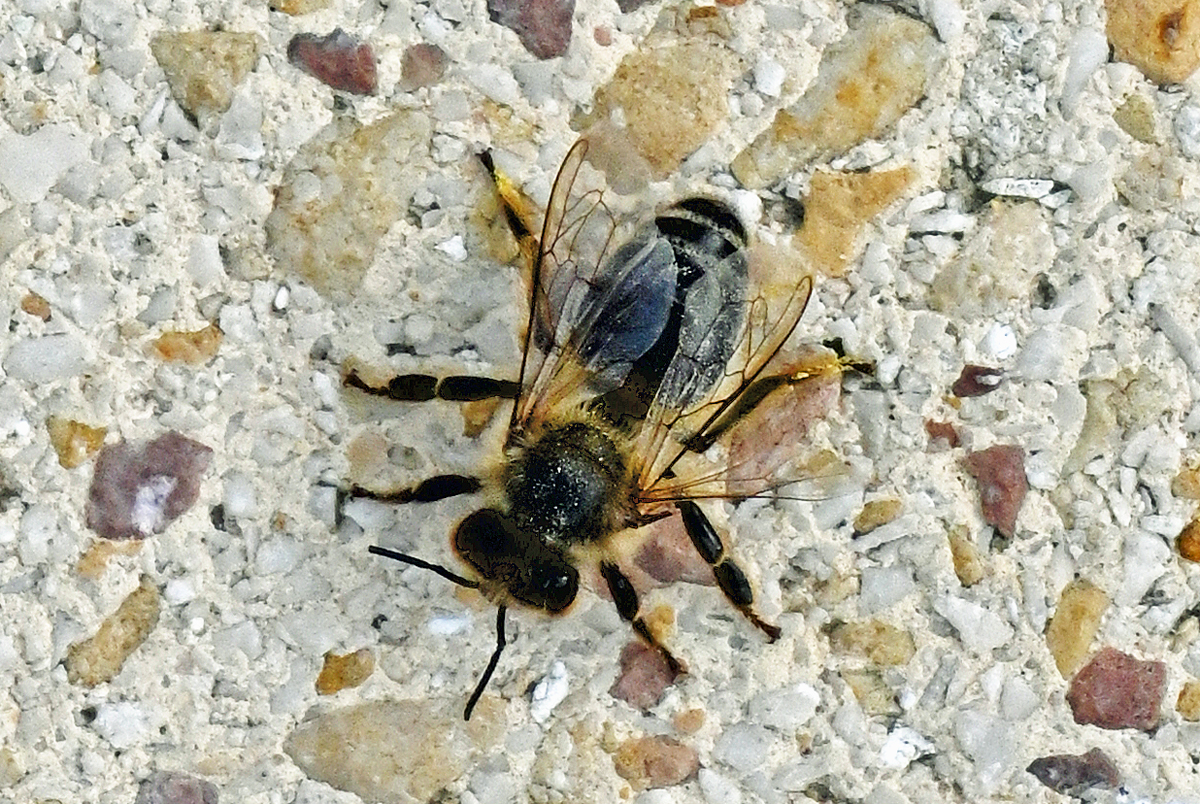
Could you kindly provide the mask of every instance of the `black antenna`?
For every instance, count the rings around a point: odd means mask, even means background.
[[[432,571],[444,578],[460,586],[479,589],[479,583],[459,575],[440,565],[431,563],[415,557],[375,545],[371,545],[367,548],[370,553],[386,557],[424,569]]]
[[[482,676],[466,705],[464,712],[464,720],[469,721],[473,710],[489,681],[498,663],[502,651],[506,644],[504,628],[505,624],[506,606],[502,604],[498,607],[496,626],[497,630],[497,642],[496,647]]]
[[[506,643],[505,634],[506,605],[501,604],[498,608],[496,624],[497,634],[496,647],[481,678],[467,702],[464,712],[464,720],[469,720],[476,705],[493,674]],[[476,581],[463,577],[440,565],[425,561],[419,558],[375,545],[370,545],[368,549],[370,553],[385,557],[423,569],[429,570],[454,583],[464,587],[478,589],[480,584]]]

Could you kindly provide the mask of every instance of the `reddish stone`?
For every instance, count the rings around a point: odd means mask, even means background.
[[[325,83],[336,90],[364,95],[373,94],[377,87],[377,70],[375,57],[369,44],[363,43],[338,28],[321,38],[313,34],[298,34],[289,42],[287,52],[289,62]]]
[[[931,420],[926,420],[924,425],[927,434],[932,442],[936,442],[940,441],[944,442],[947,447],[952,448],[958,447],[960,443],[960,437],[958,432],[952,423],[948,422]]]
[[[572,19],[576,0],[488,0],[487,7],[491,21],[507,27],[516,33],[525,49],[538,59],[549,59],[563,55],[569,46],[572,30]]]
[[[1017,515],[1028,489],[1028,484],[1024,469],[1024,451],[1021,447],[1010,445],[997,445],[984,450],[970,453],[965,460],[967,471],[979,481],[982,513],[985,519],[1006,537],[1013,537]]]
[[[103,447],[97,457],[87,507],[87,525],[106,539],[139,539],[161,531],[173,520],[190,508],[198,498],[201,478],[211,459],[212,448],[173,432],[169,432],[141,446],[123,442]]]
[[[1158,725],[1166,680],[1165,663],[1155,661],[1142,661],[1111,647],[1105,647],[1076,674],[1070,685],[1067,696],[1076,723],[1093,725],[1108,729],[1134,728],[1146,731],[1153,731]]]
[[[1120,783],[1119,771],[1111,759],[1098,748],[1094,748],[1082,755],[1054,755],[1036,759],[1026,769],[1046,786],[1058,793],[1079,797],[1086,790],[1093,787],[1116,788]]]
[[[959,377],[952,386],[951,391],[957,397],[964,398],[985,395],[995,390],[1002,381],[1004,372],[1000,369],[968,364],[963,369]]]
[[[670,669],[661,653],[640,640],[628,642],[620,656],[620,674],[609,691],[612,696],[642,710],[647,710],[658,703],[667,689],[674,683],[676,676]]]
[[[660,584],[667,584],[679,581],[709,586],[716,585],[712,570],[697,551],[678,516],[671,516],[654,524],[634,559],[634,564]]]

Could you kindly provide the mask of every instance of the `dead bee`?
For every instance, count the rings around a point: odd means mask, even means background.
[[[696,499],[749,496],[767,490],[760,472],[714,491],[716,482],[732,483],[728,473],[688,476],[686,455],[704,451],[745,417],[776,388],[803,379],[772,362],[803,314],[813,285],[809,276],[791,280],[782,294],[769,294],[752,279],[745,228],[726,202],[702,197],[683,199],[637,229],[629,240],[613,249],[614,217],[598,191],[576,189],[588,145],[581,139],[568,153],[553,185],[539,240],[531,233],[508,185],[485,154],[482,158],[496,182],[510,225],[532,261],[531,300],[519,379],[514,383],[483,378],[404,375],[378,387],[350,371],[345,383],[366,392],[411,402],[435,398],[466,401],[495,396],[514,399],[502,461],[481,476],[441,475],[389,495],[355,488],[353,494],[398,502],[432,501],[467,493],[480,493],[484,504],[455,527],[451,546],[470,569],[469,578],[416,557],[372,545],[371,552],[435,572],[459,585],[475,588],[498,606],[495,651],[464,709],[467,720],[491,677],[504,647],[507,607],[517,604],[558,615],[578,597],[581,563],[596,562],[622,618],[679,673],[685,669],[642,619],[636,590],[617,563],[615,545],[629,532],[678,512],[696,550],[711,567],[718,586],[737,609],[774,642],[781,631],[756,613],[751,585]]]

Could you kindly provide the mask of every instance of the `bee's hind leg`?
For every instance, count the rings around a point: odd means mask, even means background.
[[[368,394],[405,402],[421,402],[437,399],[452,401],[469,402],[492,398],[515,399],[520,391],[519,383],[509,380],[501,380],[485,377],[461,375],[440,378],[425,374],[408,374],[393,376],[385,385],[371,385],[359,375],[356,370],[351,369],[344,378],[344,384]]]
[[[601,572],[609,588],[621,618],[630,623],[634,631],[661,654],[673,675],[678,675],[687,672],[686,668],[653,634],[639,613],[639,603],[637,594],[631,583],[616,564],[608,561],[603,561],[600,566]]]
[[[712,568],[714,576],[721,590],[734,606],[768,637],[772,643],[782,634],[780,628],[761,619],[753,607],[753,592],[745,574],[726,551],[721,538],[699,506],[690,500],[684,500],[676,503],[681,515],[685,529],[697,551]]]

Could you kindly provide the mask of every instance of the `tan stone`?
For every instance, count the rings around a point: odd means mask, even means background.
[[[222,340],[223,336],[219,328],[212,323],[203,328],[193,331],[169,331],[164,333],[155,340],[152,347],[155,354],[164,361],[194,365],[203,365],[215,356]]]
[[[1190,561],[1200,562],[1200,518],[1194,518],[1186,524],[1177,538],[1176,545],[1181,557]]]
[[[1046,635],[1047,645],[1062,676],[1067,679],[1082,665],[1088,654],[1092,642],[1098,630],[1103,614],[1109,603],[1108,595],[1102,590],[1086,580],[1076,579],[1064,587],[1054,614],[1047,628]]]
[[[616,772],[638,790],[678,785],[695,775],[699,767],[699,759],[695,750],[673,738],[661,734],[630,739],[621,744],[614,755],[614,765]]]
[[[805,201],[805,218],[798,237],[814,268],[830,276],[843,276],[849,261],[858,253],[857,242],[864,225],[905,191],[916,176],[909,166],[896,169],[863,173],[837,173],[819,170],[812,177],[809,196]]]
[[[877,671],[865,670],[847,670],[840,673],[841,677],[850,687],[866,715],[894,715],[900,712],[895,692],[889,687]]]
[[[1158,83],[1176,83],[1184,81],[1200,66],[1200,0],[1106,0],[1108,40],[1113,47],[1115,59],[1137,66],[1149,79]]]
[[[686,157],[702,145],[716,128],[728,119],[727,96],[739,63],[737,56],[718,42],[703,39],[665,46],[641,48],[624,57],[609,83],[597,90],[590,122],[606,121],[619,109],[624,119],[624,133],[633,149],[648,163],[655,177],[661,179],[671,174]]]
[[[72,645],[68,648],[65,664],[69,682],[93,687],[112,679],[121,669],[126,660],[146,639],[157,622],[160,608],[160,597],[158,589],[149,578],[143,578],[140,585],[122,603],[114,613],[104,620],[96,634],[90,638]]]
[[[1180,691],[1176,704],[1176,709],[1184,720],[1193,722],[1200,721],[1200,681],[1194,679],[1186,681]]]
[[[978,547],[970,537],[965,528],[957,527],[949,531],[948,538],[954,567],[956,575],[963,586],[968,587],[978,582],[984,577],[985,571],[983,562]]]
[[[831,644],[836,651],[863,656],[874,664],[882,666],[897,666],[906,664],[916,652],[913,638],[907,631],[879,620],[870,620],[863,622],[849,622],[840,624],[834,628],[831,634]]]
[[[375,257],[379,241],[405,210],[429,168],[430,121],[422,112],[401,110],[366,126],[347,116],[337,118],[301,148],[286,169],[283,185],[277,190],[275,207],[266,220],[267,248],[281,270],[301,276],[322,294],[344,297],[355,292]]]
[[[235,89],[254,67],[265,44],[263,38],[254,33],[200,30],[187,32],[162,32],[152,38],[150,44],[151,51],[166,75],[174,100],[205,128],[230,107]]]
[[[755,189],[766,186],[817,158],[830,158],[846,151],[865,140],[885,133],[924,96],[929,75],[937,69],[939,46],[929,26],[912,18],[876,5],[860,4],[846,36],[826,50],[813,83],[796,104],[778,112],[771,126],[733,160],[732,172],[744,186]]]

